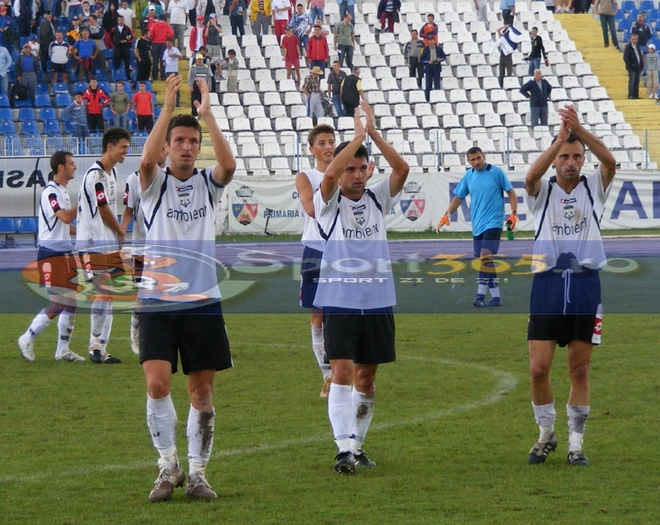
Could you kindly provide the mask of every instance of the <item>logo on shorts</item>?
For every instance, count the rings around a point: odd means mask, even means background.
[[[420,218],[424,212],[425,208],[425,195],[421,192],[422,188],[420,184],[414,181],[410,181],[403,188],[404,197],[400,201],[401,210],[404,216],[409,220],[413,222]]]
[[[358,225],[362,225],[364,224],[366,220],[365,215],[366,205],[361,205],[359,206],[351,206],[351,209],[354,215],[356,221]]]
[[[179,187],[180,186],[175,187],[180,205],[185,208],[189,206],[191,202],[191,195],[193,188],[191,184]]]
[[[246,226],[253,222],[257,215],[258,209],[258,202],[254,190],[244,185],[235,191],[235,200],[232,204],[232,212],[237,221],[244,226]]]

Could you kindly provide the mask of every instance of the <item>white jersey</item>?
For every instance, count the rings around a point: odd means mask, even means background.
[[[334,307],[356,309],[372,309],[390,307],[396,304],[395,290],[387,240],[385,217],[400,199],[400,193],[391,198],[389,177],[367,190],[357,202],[342,196],[339,189],[325,204],[320,190],[316,192],[314,199],[315,214],[322,236],[326,241],[322,261],[318,288],[314,303],[315,307]]]
[[[324,242],[320,234],[318,225],[316,219],[307,215],[303,207],[303,216],[305,220],[301,241],[304,246],[310,247],[319,251],[322,251]],[[300,172],[307,177],[310,183],[312,190],[316,193],[323,179],[323,173],[315,168],[305,172]]]
[[[212,179],[213,166],[200,171],[196,170],[189,179],[182,181],[172,176],[168,169],[159,168],[151,186],[140,193],[140,205],[146,229],[145,262],[145,272],[139,294],[141,298],[164,300],[177,303],[220,299],[215,256],[215,210],[225,189]]]
[[[78,198],[77,241],[76,246],[77,250],[90,251],[98,250],[107,251],[115,251],[119,249],[117,233],[105,224],[99,212],[99,207],[107,205],[114,215],[117,216],[117,177],[116,168],[112,169],[110,173],[106,172],[100,162],[96,161],[86,172],[81,183]]]
[[[141,212],[140,203],[140,189],[139,172],[137,171],[129,175],[126,182],[124,197],[124,205],[133,210],[133,222],[132,239],[133,243],[144,241],[146,237],[146,231],[144,222],[144,218]]]
[[[535,265],[534,272],[540,272],[555,267],[560,254],[573,254],[581,266],[595,270],[602,268],[607,263],[600,231],[600,220],[604,211],[604,207],[611,185],[605,191],[600,170],[598,169],[588,177],[582,177],[579,183],[570,193],[566,193],[554,182],[554,178],[541,180],[541,189],[536,197],[527,196],[528,205],[534,217],[536,236],[534,247],[534,255],[539,262]]]
[[[55,215],[59,210],[71,210],[70,197],[65,187],[59,184],[54,181],[50,181],[46,186],[42,192],[40,200],[40,211],[38,221],[38,246],[44,248],[60,252],[69,252],[73,250],[73,246],[70,234],[69,224],[65,224]]]

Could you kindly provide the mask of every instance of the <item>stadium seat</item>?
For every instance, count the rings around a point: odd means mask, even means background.
[[[39,134],[39,130],[38,128],[37,121],[33,119],[28,119],[22,120],[21,118],[21,134]]]
[[[61,133],[59,122],[55,119],[48,119],[43,121],[43,133],[44,133],[50,136],[57,135]]]
[[[55,107],[58,108],[64,108],[71,104],[72,100],[71,94],[67,93],[57,93],[55,96]]]
[[[0,134],[4,135],[11,134],[15,134],[15,129],[13,120],[0,120]]]
[[[0,120],[8,120],[13,121],[13,112],[11,108],[7,107],[6,108],[2,107],[4,108],[0,108]]]

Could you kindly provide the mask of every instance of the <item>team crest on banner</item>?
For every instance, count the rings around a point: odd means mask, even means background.
[[[351,209],[354,215],[356,221],[358,225],[363,225],[366,219],[365,220],[365,215],[366,205],[361,205],[359,206],[351,206]]]
[[[190,205],[191,201],[191,193],[194,187],[190,184],[183,186],[176,186],[176,190],[179,202],[182,207],[186,208]]]
[[[404,186],[403,190],[404,196],[400,199],[400,204],[403,215],[409,220],[414,222],[424,213],[425,205],[425,201],[424,194],[420,191],[422,190],[421,185],[414,181],[410,181]]]
[[[257,215],[258,207],[258,203],[253,190],[247,186],[243,185],[235,191],[236,199],[232,206],[232,212],[237,221],[242,225],[246,226],[253,222]]]

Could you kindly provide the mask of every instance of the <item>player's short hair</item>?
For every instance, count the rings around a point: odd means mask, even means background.
[[[475,154],[479,153],[483,155],[483,152],[481,148],[477,146],[474,146],[467,151],[466,156],[474,155]]]
[[[73,157],[72,152],[60,150],[53,153],[50,159],[50,167],[54,174],[56,174],[60,165],[66,165],[68,157]]]
[[[362,143],[354,154],[354,158],[365,158],[368,162],[369,158],[369,154],[367,148]],[[334,156],[335,157],[344,149],[350,144],[350,141],[344,141],[335,149]]]
[[[571,132],[570,132],[568,137],[565,142],[569,143],[569,144],[573,143],[577,141],[578,142],[582,145],[583,149],[583,151],[586,151],[586,147],[584,143],[575,133]],[[552,141],[551,144],[553,144],[557,140],[557,136],[555,136]]]
[[[327,124],[319,124],[310,130],[308,134],[308,145],[313,146],[315,142],[319,135],[324,133],[331,134],[334,138],[335,134],[335,131],[333,127]]]
[[[114,126],[107,129],[104,133],[102,139],[102,153],[106,153],[108,145],[116,146],[120,141],[125,139],[129,141],[131,140],[131,133],[127,130],[120,127]]]
[[[202,128],[199,122],[196,118],[189,114],[181,114],[173,117],[170,121],[168,126],[165,140],[169,144],[171,136],[171,130],[176,127],[182,127],[193,128],[197,130],[199,135],[200,143],[202,139]]]

